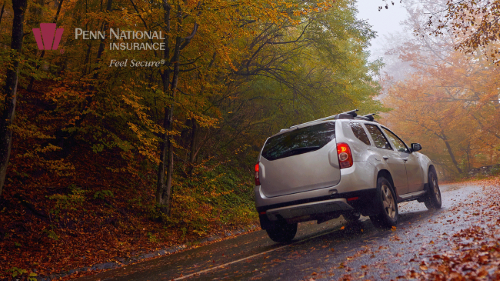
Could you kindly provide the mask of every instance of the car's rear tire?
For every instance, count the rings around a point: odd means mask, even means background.
[[[375,207],[379,213],[376,215],[370,216],[372,223],[377,227],[391,227],[396,225],[398,221],[398,207],[394,190],[391,184],[387,179],[383,177],[379,177],[377,181],[377,189],[376,194]]]
[[[442,206],[442,200],[437,177],[435,170],[431,168],[429,171],[428,176],[428,189],[426,194],[426,198],[424,202],[425,206],[430,210],[440,209]]]
[[[271,227],[267,228],[266,231],[268,235],[272,240],[276,242],[283,243],[290,242],[295,236],[297,231],[297,227],[298,223],[295,223],[289,224],[284,221],[279,221],[275,222],[272,222],[272,223]]]
[[[359,212],[351,212],[347,213],[343,213],[343,216],[346,221],[350,222],[354,222],[359,220],[360,216],[361,216]]]

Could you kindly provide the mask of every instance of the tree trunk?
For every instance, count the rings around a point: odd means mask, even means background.
[[[12,144],[12,125],[15,114],[15,110],[17,95],[17,90],[19,71],[19,57],[22,49],[23,31],[23,23],[27,4],[27,0],[13,0],[14,20],[13,18],[12,36],[11,49],[15,50],[11,58],[13,62],[12,68],[8,68],[6,75],[6,82],[4,88],[5,99],[3,112],[0,122],[0,197],[2,193],[7,171]]]
[[[455,167],[459,173],[460,174],[462,174],[462,171],[459,166],[457,161],[456,160],[453,152],[451,147],[444,134],[444,133],[441,134],[444,136],[443,141],[444,141],[447,148],[447,150],[450,156]]]
[[[190,162],[191,166],[193,166],[196,160],[196,140],[198,133],[198,125],[196,119],[192,118],[192,132],[191,136],[190,153]]]
[[[97,55],[97,61],[95,62],[99,63],[100,60],[103,52],[104,52],[104,47],[105,47],[104,43],[105,39],[101,39],[100,42]],[[108,11],[106,12],[111,12],[112,8],[112,0],[108,0],[106,10]],[[108,29],[109,24],[108,24],[107,20],[105,20],[102,27],[101,31],[107,31]],[[97,71],[94,75],[94,79],[97,79],[98,74]]]
[[[173,147],[169,133],[171,131],[172,127],[173,116],[172,112],[173,108],[172,106],[166,106],[165,109],[163,124],[164,132],[162,140],[160,144],[160,162],[158,170],[157,190],[156,197],[156,202],[162,212],[170,216],[170,204],[172,184],[173,162]],[[167,88],[168,86],[168,80],[167,81]]]
[[[169,59],[169,47],[168,43],[169,37],[167,36],[165,40],[165,46],[164,59],[168,62],[168,66],[173,65],[173,73],[171,83],[169,84],[170,73],[167,68],[162,75],[163,87],[163,92],[167,94],[170,104],[165,107],[165,112],[163,125],[164,133],[160,147],[160,163],[158,171],[157,191],[156,196],[156,202],[159,206],[161,211],[170,216],[172,188],[172,183],[174,160],[173,141],[171,133],[173,129],[173,117],[174,103],[177,90],[180,71],[180,51],[187,46],[196,33],[198,25],[195,23],[192,33],[187,37],[183,38],[177,35],[176,39],[173,54],[171,59]],[[164,0],[163,1],[164,15],[167,34],[170,34],[170,16],[171,6]],[[181,21],[183,20],[181,8],[178,4],[177,9],[177,18],[179,22],[179,28],[178,32],[180,32]],[[165,169],[166,171],[166,181],[165,178]],[[170,85],[170,90],[167,86]],[[168,168],[166,164],[168,162]]]
[[[5,1],[2,6],[2,8],[0,14],[0,25],[3,17],[3,16],[5,5]]]
[[[158,184],[157,195],[161,195],[157,198],[157,202],[160,206],[160,210],[168,216],[170,216],[172,187],[172,182],[174,159],[172,137],[170,133],[173,128],[173,101],[174,101],[178,83],[179,71],[179,65],[178,61],[180,57],[180,48],[182,40],[178,37],[176,41],[173,57],[174,67],[172,82],[170,85],[169,97],[171,102],[170,106],[165,107],[164,126],[165,133],[162,146],[161,156],[167,156],[167,158],[160,159],[161,163],[160,166],[163,171],[162,173],[159,169],[159,180]],[[168,162],[166,177],[166,182],[161,178],[165,176],[165,162]]]
[[[156,203],[162,212],[169,215],[170,213],[171,182],[171,174],[173,171],[173,153],[171,147],[172,147],[169,135],[173,118],[173,114],[172,111],[173,109],[172,104],[168,106],[165,106],[164,111],[163,125],[164,133],[160,145],[160,161],[158,169],[157,180]],[[170,33],[170,16],[171,6],[164,0],[163,0],[165,32],[167,35],[164,41],[165,45],[165,49],[163,53],[163,59],[168,62],[170,57],[169,38],[168,34]],[[168,95],[170,82],[170,71],[167,67],[161,74],[163,87],[163,93]],[[172,151],[172,161],[170,161],[170,155]],[[167,180],[165,177],[167,173]]]
[[[175,45],[171,60],[169,59],[170,51],[168,42],[169,38],[168,35],[165,39],[165,51],[162,56],[168,63],[169,68],[173,64],[174,67],[172,77],[172,81],[169,85],[170,72],[167,68],[162,75],[163,85],[163,92],[167,94],[170,104],[165,107],[165,114],[163,120],[163,125],[164,133],[162,141],[160,145],[160,164],[158,168],[158,178],[156,192],[156,202],[164,213],[170,216],[172,189],[172,178],[174,171],[174,149],[172,136],[174,103],[179,79],[180,54],[182,49],[187,46],[198,30],[198,24],[195,23],[191,34],[187,37],[183,38],[178,35],[175,39]],[[170,35],[170,16],[171,6],[164,0],[163,1],[163,8],[165,11],[165,23],[167,31],[166,33]],[[177,19],[179,22],[179,33],[183,17],[181,8],[178,4],[177,9]],[[167,170],[166,177],[165,181],[165,169]],[[170,84],[170,90],[168,87]],[[166,165],[168,162],[168,168]]]

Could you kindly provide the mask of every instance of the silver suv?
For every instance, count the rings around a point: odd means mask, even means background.
[[[255,201],[262,229],[265,229],[272,240],[278,242],[287,242],[292,240],[296,234],[298,222],[315,220],[319,223],[342,216],[349,221],[359,220],[360,215],[369,216],[374,225],[382,227],[396,226],[398,219],[398,202],[417,200],[424,203],[430,209],[441,208],[441,198],[436,171],[430,159],[417,151],[421,150],[421,145],[417,143],[407,146],[399,137],[386,127],[374,121],[373,114],[360,116],[354,110],[283,129],[266,140],[255,166]]]

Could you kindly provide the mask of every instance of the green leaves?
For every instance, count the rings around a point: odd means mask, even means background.
[[[110,190],[102,190],[100,191],[96,191],[94,194],[94,199],[105,199],[107,197],[114,197],[114,195],[112,191]]]
[[[35,281],[37,280],[36,275],[37,277],[37,274],[33,272],[30,272],[28,275],[28,270],[20,268],[14,267],[12,267],[12,268],[8,270],[13,278],[25,276],[23,275],[27,274],[27,280],[31,281]]]

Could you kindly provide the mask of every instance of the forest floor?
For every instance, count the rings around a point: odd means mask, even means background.
[[[131,263],[156,256],[169,254],[230,237],[256,229],[258,222],[258,217],[253,209],[251,181],[243,175],[220,166],[192,176],[189,184],[177,183],[170,217],[161,214],[155,206],[153,180],[156,176],[153,168],[148,172],[134,173],[118,172],[102,168],[118,166],[116,155],[104,153],[84,153],[81,148],[74,161],[75,167],[71,176],[54,177],[47,173],[36,173],[35,169],[27,174],[12,172],[0,200],[0,279],[54,278],[63,277],[67,279]],[[218,174],[213,172],[218,167],[226,173],[224,177],[215,181],[209,173]]]
[[[234,223],[213,227],[202,235],[184,230],[166,231],[165,223],[152,220],[141,214],[134,215],[126,209],[119,207],[119,202],[104,198],[103,204],[85,204],[83,215],[77,201],[71,201],[71,196],[59,204],[75,204],[75,209],[59,207],[64,216],[45,211],[34,204],[35,200],[26,198],[19,194],[0,202],[0,267],[0,279],[10,279],[21,278],[70,279],[96,273],[142,261],[179,252],[228,239],[260,229],[258,222],[247,219],[241,224]],[[498,230],[487,227],[500,224],[498,217],[500,210],[500,189],[488,188],[488,200],[480,201],[479,205],[469,206],[478,209],[470,212],[469,218],[478,220],[477,226],[451,235],[456,245],[451,251],[431,257],[421,268],[436,268],[435,272],[419,272],[407,277],[417,278],[438,279],[442,271],[450,274],[458,270],[467,270],[474,264],[479,264],[475,277],[481,277],[485,272],[480,265],[498,263],[499,243],[497,238]],[[500,177],[491,179],[475,180],[475,184],[500,186]],[[469,241],[467,245],[459,241]],[[86,220],[86,224],[77,220]]]

